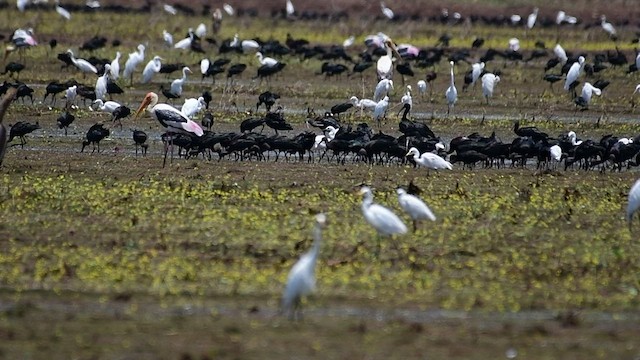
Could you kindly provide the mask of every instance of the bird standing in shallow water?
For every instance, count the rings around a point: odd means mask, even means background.
[[[288,276],[287,282],[282,299],[282,311],[289,313],[290,318],[295,318],[297,312],[300,316],[300,311],[302,298],[315,290],[316,279],[315,274],[315,269],[322,239],[322,229],[326,224],[326,216],[323,214],[317,214],[315,220],[315,224],[313,234],[314,240],[312,249],[301,257],[292,268]]]

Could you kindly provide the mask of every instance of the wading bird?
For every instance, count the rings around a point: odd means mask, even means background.
[[[626,214],[626,218],[630,229],[631,229],[632,220],[634,213],[640,209],[640,178],[634,184],[630,190],[628,196],[628,202]]]
[[[95,66],[94,66],[86,60],[84,59],[77,59],[74,55],[73,51],[70,49],[68,49],[67,52],[74,66],[83,72],[84,73],[82,74],[89,73],[97,74],[97,70]]]
[[[457,90],[455,86],[454,69],[454,62],[450,60],[450,85],[446,91],[445,94],[448,106],[447,115],[449,115],[452,107],[453,107],[457,100]]]
[[[489,104],[489,98],[493,96],[493,94],[496,84],[500,81],[500,77],[495,75],[491,73],[486,73],[482,78],[482,87],[483,95],[486,99],[486,103]]]
[[[360,190],[360,194],[364,195],[362,205],[362,212],[366,220],[377,232],[381,236],[391,236],[397,234],[405,234],[407,231],[407,227],[397,215],[387,208],[381,205],[373,203],[373,194],[371,188],[364,186]],[[379,253],[380,247],[380,238],[378,235],[377,240],[377,247],[376,254]]]
[[[406,155],[407,156],[413,156],[413,159],[417,165],[427,168],[428,170],[431,169],[435,170],[444,169],[452,170],[452,164],[448,161],[436,154],[429,152],[424,152],[421,156],[418,149],[414,147],[411,147]]]
[[[163,59],[159,56],[154,56],[153,59],[148,62],[143,70],[141,84],[145,84],[151,81],[153,75],[159,72],[162,66],[161,60],[162,61]]]
[[[149,92],[145,97],[135,114],[134,119],[137,119],[142,111],[146,109],[151,115],[155,119],[171,134],[185,134],[191,136],[195,136],[199,137],[203,135],[203,130],[198,124],[186,117],[183,113],[172,106],[162,103],[158,103],[158,95],[153,92]],[[163,167],[166,165],[166,160],[168,149],[166,147],[164,156]],[[170,142],[171,151],[173,156],[173,143]]]
[[[282,310],[289,315],[290,319],[295,319],[296,315],[300,316],[302,298],[315,290],[316,281],[315,270],[316,265],[322,240],[322,230],[326,224],[326,217],[323,213],[315,216],[315,223],[313,233],[314,239],[312,249],[300,257],[290,271],[287,279],[287,283],[282,298]]]
[[[431,221],[435,221],[436,217],[428,206],[420,199],[416,195],[408,194],[403,188],[398,188],[397,190],[399,204],[404,211],[409,214],[412,219],[414,233],[417,229],[417,224],[419,220],[427,219]]]
[[[118,50],[115,57],[110,64],[110,78],[114,81],[118,80],[120,73],[120,66],[119,62],[121,57],[121,54]]]

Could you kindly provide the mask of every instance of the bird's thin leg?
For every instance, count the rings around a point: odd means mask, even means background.
[[[165,167],[166,163],[167,155],[169,148],[169,144],[170,143],[166,142],[164,148],[165,149],[164,153],[163,168]]]
[[[417,230],[417,220],[414,219],[413,222],[413,232],[415,233]]]

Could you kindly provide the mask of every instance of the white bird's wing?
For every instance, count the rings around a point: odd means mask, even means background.
[[[367,219],[374,228],[381,233],[386,235],[399,234],[403,234],[407,232],[407,228],[400,218],[390,210],[383,206],[378,204],[373,204],[368,207],[367,215]]]
[[[414,219],[428,219],[432,221],[436,220],[435,216],[431,210],[422,200],[415,196],[410,194],[405,193],[398,198],[400,205],[403,209],[406,212]]]
[[[628,198],[627,215],[627,221],[631,221],[633,215],[640,207],[640,179],[638,179],[631,188],[629,192]]]

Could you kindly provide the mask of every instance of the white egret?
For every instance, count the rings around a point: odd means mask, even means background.
[[[564,86],[564,90],[568,91],[573,83],[577,80],[581,73],[584,66],[585,60],[584,56],[580,56],[577,61],[573,63],[567,73],[565,82]]]
[[[181,108],[182,113],[186,116],[190,118],[192,117],[206,107],[206,104],[202,96],[198,98],[191,98],[185,99],[185,101]]]
[[[486,99],[487,105],[489,102],[489,98],[493,96],[493,94],[496,84],[500,81],[500,77],[495,75],[495,74],[490,73],[486,73],[482,78],[482,87],[483,95]]]
[[[528,30],[531,30],[534,26],[536,22],[539,9],[536,7],[530,15],[528,16],[526,26]]]
[[[143,68],[141,83],[144,84],[150,82],[154,74],[158,73],[160,70],[162,65],[161,61],[164,60],[159,56],[154,56],[146,65],[144,69]]]
[[[436,217],[431,210],[421,199],[416,196],[409,194],[402,188],[398,188],[397,190],[399,204],[404,211],[409,214],[412,219],[414,233],[417,229],[417,224],[419,220],[427,219],[431,221],[435,221]]]
[[[294,16],[295,10],[294,6],[291,0],[286,0],[286,4],[285,9],[287,18]]]
[[[224,4],[223,5],[223,10],[228,14],[226,15],[233,16],[235,14],[235,10],[234,9],[230,4],[226,3]]]
[[[103,75],[99,77],[96,81],[95,87],[95,91],[96,99],[102,100],[103,99],[107,93],[107,85],[109,77],[110,71],[110,64],[105,64],[104,73]]]
[[[115,81],[119,78],[120,72],[120,66],[119,62],[121,57],[121,53],[117,50],[115,58],[112,61],[110,65],[110,73],[111,79]]]
[[[351,35],[353,36],[351,36],[343,41],[343,47],[345,48],[349,47],[353,45],[355,41],[355,36]]]
[[[576,100],[576,104],[584,109],[588,108],[591,99],[594,94],[600,97],[601,93],[601,89],[594,87],[590,82],[585,82],[582,89],[581,95]]]
[[[194,32],[192,28],[188,28],[188,36],[185,38],[179,41],[174,44],[174,48],[177,49],[187,50],[191,49],[191,46],[194,40],[194,36],[195,36]]]
[[[355,107],[362,109],[360,110],[365,109],[370,110],[375,109],[375,107],[379,103],[370,99],[359,99],[355,96],[351,96],[350,100],[354,106]]]
[[[187,73],[191,73],[191,70],[187,67],[183,67],[182,72],[182,77],[178,79],[176,79],[172,81],[170,89],[171,93],[177,96],[181,96],[182,95],[182,91],[183,85],[186,81],[187,79]]]
[[[278,62],[278,61],[270,57],[266,57],[260,52],[256,52],[256,56],[261,65],[265,65],[269,67],[271,67],[275,66]]]
[[[71,18],[71,13],[67,10],[60,6],[59,0],[56,0],[55,3],[56,4],[55,9],[58,14],[67,20],[70,20]]]
[[[67,52],[69,55],[73,64],[80,70],[84,73],[90,73],[97,74],[97,68],[86,60],[84,59],[77,59],[74,55],[72,50],[68,48]]]
[[[145,47],[143,44],[139,44],[136,52],[129,53],[127,61],[125,63],[125,68],[123,72],[123,76],[125,79],[129,77],[132,84],[133,80],[133,73],[138,65],[144,60]]]
[[[551,158],[557,162],[558,162],[561,160],[562,156],[562,148],[558,145],[554,145],[550,147],[549,151]]]
[[[73,107],[75,103],[75,99],[77,95],[77,85],[73,85],[65,90],[66,106],[67,109]]]
[[[418,92],[422,98],[426,93],[427,89],[427,85],[426,81],[422,80],[419,80],[417,84]]]
[[[508,42],[508,48],[512,51],[519,51],[520,47],[520,44],[519,39],[515,38],[511,38]]]
[[[168,47],[172,47],[173,45],[173,38],[172,34],[171,34],[165,30],[163,30],[163,40]]]
[[[581,145],[583,141],[581,140],[577,140],[577,134],[573,131],[569,131],[567,135],[567,136],[571,142],[572,145],[575,146]]]
[[[195,36],[196,36],[199,38],[204,38],[206,35],[206,26],[204,23],[200,23],[196,28],[196,29],[194,32]]]
[[[380,4],[381,10],[383,14],[387,19],[392,20],[394,17],[394,12],[384,4],[385,3],[381,1]]]
[[[379,81],[379,82],[376,86],[373,99],[374,101],[378,101],[382,100],[385,96],[387,96],[389,92],[393,87],[393,81],[388,79],[383,79]]]
[[[556,44],[556,45],[553,50],[553,51],[555,55],[558,59],[559,60],[561,65],[563,65],[568,61],[568,57],[565,50],[563,48],[560,44]]]
[[[457,90],[455,86],[454,69],[454,62],[450,60],[450,85],[446,91],[445,94],[448,106],[448,109],[447,114],[449,114],[452,107],[453,107],[457,100]]]
[[[452,170],[452,164],[448,161],[436,154],[429,152],[424,152],[421,156],[418,149],[414,147],[411,147],[406,155],[407,156],[413,155],[413,159],[416,163],[418,165],[426,168],[435,170],[444,169]]]
[[[374,109],[373,118],[378,123],[378,127],[382,126],[381,125],[382,119],[384,118],[389,105],[389,98],[390,97],[386,96],[384,98],[377,103]]]
[[[406,89],[405,93],[402,97],[401,100],[401,104],[404,105],[409,105],[409,109],[410,108],[413,106],[412,99],[412,94],[411,96],[412,89],[411,85],[406,85]]]
[[[510,16],[510,20],[513,26],[519,24],[522,19],[522,17],[521,16],[517,14],[514,14]]]
[[[98,109],[102,111],[107,112],[111,114],[119,107],[122,105],[114,101],[108,101],[104,102],[100,99],[96,99],[93,104]]]
[[[302,298],[316,290],[315,289],[316,282],[315,269],[322,240],[322,230],[326,224],[326,215],[322,214],[318,214],[315,218],[315,224],[313,234],[314,241],[311,250],[300,257],[300,258],[294,265],[290,271],[287,279],[287,283],[282,298],[282,311],[289,313],[290,318],[295,318],[296,312],[300,310]]]
[[[635,212],[637,212],[640,207],[640,179],[638,179],[631,188],[629,192],[628,198],[628,202],[626,214],[626,218],[630,228],[631,228],[632,219]]]
[[[615,40],[617,39],[616,31],[614,27],[611,23],[606,21],[606,16],[602,14],[601,19],[601,26],[602,28],[609,36],[610,37]]]
[[[339,129],[332,126],[328,126],[323,130],[324,134],[322,135],[317,135],[315,138],[314,144],[312,148],[315,151],[326,150],[326,145],[334,139]]]
[[[363,186],[360,190],[360,194],[364,195],[361,207],[365,219],[377,232],[381,236],[392,236],[396,234],[405,234],[408,230],[406,226],[397,215],[387,208],[381,205],[373,203],[373,194],[371,189],[367,186]],[[378,235],[376,254],[379,253],[380,247],[380,238]]]
[[[479,62],[481,63],[473,63],[472,66],[472,78],[471,85],[475,85],[475,84],[480,77],[485,67],[485,63],[483,62]]]
[[[167,4],[164,4],[163,7],[164,10],[168,13],[172,15],[176,15],[177,13],[177,9],[171,5]]]

